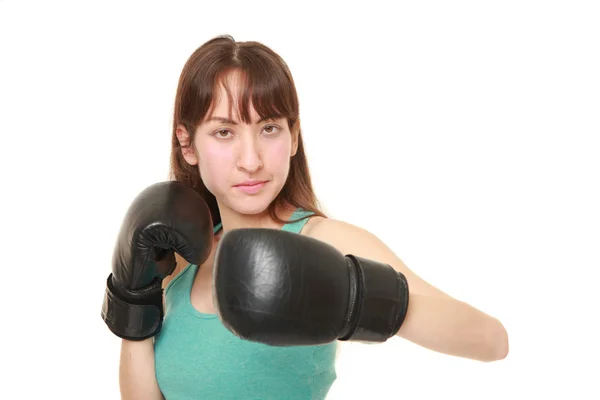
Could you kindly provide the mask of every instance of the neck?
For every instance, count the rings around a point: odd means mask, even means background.
[[[233,229],[252,228],[257,228],[280,229],[283,225],[275,221],[270,217],[268,210],[258,214],[241,214],[219,203],[219,211],[221,216],[222,230],[223,233]],[[295,209],[292,207],[289,206],[285,207],[278,207],[277,214],[281,219],[286,220],[290,218]]]

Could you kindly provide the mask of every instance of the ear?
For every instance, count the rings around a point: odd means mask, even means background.
[[[292,146],[291,153],[290,157],[294,157],[296,155],[298,147],[299,142],[300,128],[300,124],[299,119],[298,119],[291,129],[292,141]]]
[[[198,165],[198,159],[193,147],[191,140],[191,136],[183,124],[179,124],[176,129],[176,135],[180,145],[183,157],[189,165]]]

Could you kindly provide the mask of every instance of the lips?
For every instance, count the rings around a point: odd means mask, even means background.
[[[234,186],[237,187],[251,187],[261,185],[267,182],[265,181],[245,181]]]
[[[262,189],[268,181],[246,181],[241,183],[234,186],[235,189],[240,191],[248,195],[254,195],[260,193]]]

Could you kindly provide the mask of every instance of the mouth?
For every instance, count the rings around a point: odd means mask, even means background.
[[[264,186],[268,181],[256,181],[252,180],[254,181],[246,181],[238,184],[233,187],[237,189],[248,194],[255,194],[259,192]]]
[[[268,181],[263,181],[253,180],[251,181],[245,181],[234,186],[235,187],[252,187],[256,186],[263,185]]]

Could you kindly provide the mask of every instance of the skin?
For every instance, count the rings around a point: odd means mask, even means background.
[[[256,227],[280,229],[281,225],[271,220],[266,210],[283,186],[289,172],[290,159],[296,154],[298,133],[290,128],[285,119],[260,121],[257,113],[253,110],[252,123],[246,125],[235,118],[231,121],[225,121],[230,109],[226,92],[222,87],[211,116],[220,118],[204,122],[199,126],[193,144],[185,127],[179,126],[176,133],[181,145],[184,158],[191,165],[197,166],[205,184],[217,199],[221,214],[223,226],[221,233],[235,228]],[[333,246],[344,254],[352,254],[388,264],[405,275],[409,283],[410,293],[409,307],[406,319],[397,335],[424,347],[440,353],[487,362],[504,359],[508,353],[508,334],[500,321],[470,305],[448,295],[422,279],[407,267],[389,247],[373,234],[361,228],[345,222],[328,218],[312,217],[302,230],[301,234],[313,237]],[[221,234],[215,237],[212,254],[196,276],[191,295],[193,307],[204,313],[214,313],[211,284],[214,250]],[[261,190],[254,194],[246,194],[234,185],[251,179],[267,181]],[[178,257],[178,266],[175,272],[163,282],[164,287],[188,263]],[[234,73],[228,77],[228,83],[235,94],[240,80]],[[280,215],[290,217],[294,208],[288,207],[280,210]],[[233,111],[238,109],[234,95]]]

